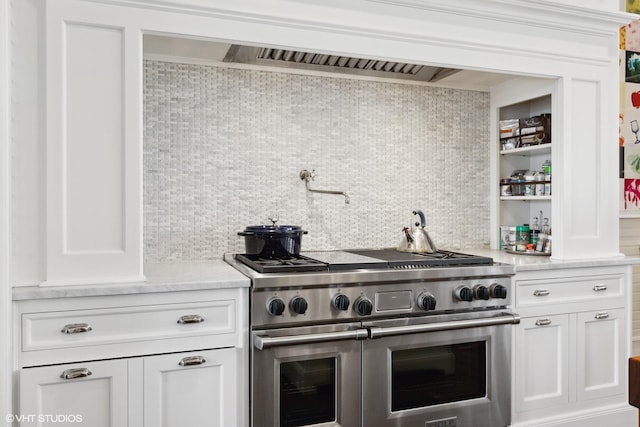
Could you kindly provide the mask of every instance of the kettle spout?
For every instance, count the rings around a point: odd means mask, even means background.
[[[414,242],[414,238],[412,236],[408,227],[404,227],[402,231],[405,233],[406,239],[409,244],[413,243]]]

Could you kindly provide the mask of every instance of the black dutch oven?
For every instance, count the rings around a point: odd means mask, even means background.
[[[244,236],[246,254],[249,255],[269,259],[287,259],[300,254],[301,247],[301,237],[308,232],[304,231],[299,226],[281,225],[260,225],[258,226],[247,226],[244,231],[238,233],[239,236]]]

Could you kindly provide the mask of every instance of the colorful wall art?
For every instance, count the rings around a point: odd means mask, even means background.
[[[619,126],[619,156],[620,168],[619,172],[621,201],[620,206],[621,216],[640,216],[640,20],[637,20],[620,29],[620,103]],[[640,12],[640,0],[636,1],[627,1],[627,10],[631,12]]]

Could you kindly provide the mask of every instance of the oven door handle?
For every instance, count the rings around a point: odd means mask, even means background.
[[[259,351],[270,347],[279,346],[302,344],[318,343],[323,342],[343,340],[360,340],[368,338],[368,333],[366,329],[355,329],[355,330],[332,332],[312,334],[296,335],[277,337],[269,337],[257,335],[254,335],[254,345]]]
[[[442,331],[472,328],[490,326],[516,324],[520,323],[520,315],[513,313],[502,313],[500,316],[494,317],[474,319],[449,321],[434,323],[393,327],[376,327],[374,326],[369,328],[369,334],[370,338],[378,338],[390,336],[420,333]]]

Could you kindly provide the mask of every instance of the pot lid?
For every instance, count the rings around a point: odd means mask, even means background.
[[[245,232],[262,233],[286,233],[299,232],[303,230],[300,226],[288,225],[255,225],[251,226],[245,226]]]

